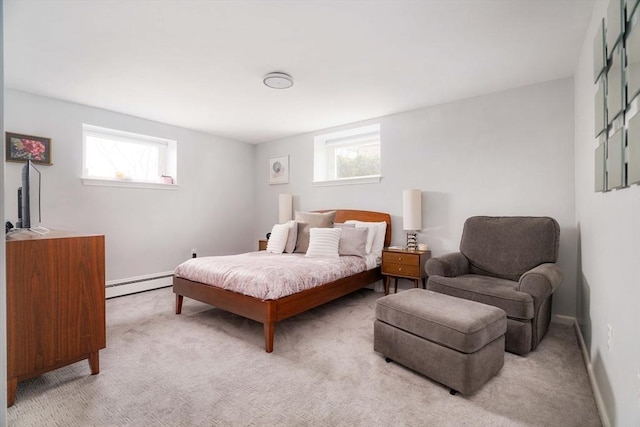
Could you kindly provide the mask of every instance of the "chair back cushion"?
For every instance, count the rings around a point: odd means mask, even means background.
[[[543,263],[555,263],[558,257],[560,229],[556,220],[549,217],[498,217],[477,216],[468,218],[465,223],[459,251],[469,260],[470,273],[492,276],[517,281],[523,273]]]

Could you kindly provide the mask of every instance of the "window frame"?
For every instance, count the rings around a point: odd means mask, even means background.
[[[314,167],[313,186],[319,186],[348,185],[354,184],[375,183],[379,183],[382,177],[381,128],[380,123],[367,125],[319,135],[314,137]],[[336,178],[337,160],[335,154],[337,148],[348,146],[362,146],[370,143],[377,140],[380,151],[380,173],[371,175],[363,175],[355,177],[341,178]]]
[[[175,190],[178,188],[177,174],[177,141],[164,138],[130,132],[83,123],[82,128],[82,174],[81,179],[84,185],[136,188],[145,188]],[[173,183],[165,183],[160,181],[110,177],[105,177],[91,176],[87,174],[86,156],[87,152],[87,136],[103,137],[106,139],[140,145],[149,145],[159,148],[158,159],[158,171],[163,175],[167,175],[173,177]]]

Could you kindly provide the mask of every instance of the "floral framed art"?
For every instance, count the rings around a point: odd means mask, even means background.
[[[6,132],[6,161],[19,162],[23,162],[30,160],[34,163],[48,165],[52,165],[51,152],[51,139],[42,137]]]
[[[269,184],[285,184],[289,182],[289,155],[285,155],[281,156],[269,157]]]

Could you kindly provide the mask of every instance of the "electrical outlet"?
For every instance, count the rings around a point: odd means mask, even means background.
[[[607,324],[607,344],[609,352],[611,353],[613,348],[613,337],[614,333],[613,328],[611,324]]]

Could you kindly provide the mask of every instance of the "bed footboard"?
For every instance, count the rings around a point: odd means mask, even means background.
[[[263,300],[241,294],[201,283],[174,276],[173,281],[173,291],[176,295],[176,314],[181,314],[183,298],[187,297],[264,324],[264,330],[265,348],[267,352],[272,352],[275,332],[275,323],[277,319],[276,310],[277,302],[273,300]]]
[[[176,295],[176,314],[181,314],[184,296],[203,302],[229,312],[254,320],[263,324],[265,348],[266,352],[271,353],[274,347],[275,323],[333,300],[382,279],[381,268],[372,269],[316,288],[312,288],[296,294],[276,300],[262,300],[223,289],[174,276],[173,283],[173,291]]]
[[[174,276],[173,283],[173,291],[176,295],[176,314],[181,314],[184,296],[203,302],[229,312],[254,320],[263,324],[265,348],[266,352],[271,353],[274,347],[275,323],[318,306],[347,294],[382,279],[381,271],[379,267],[328,284],[276,300],[262,300],[223,289]]]

